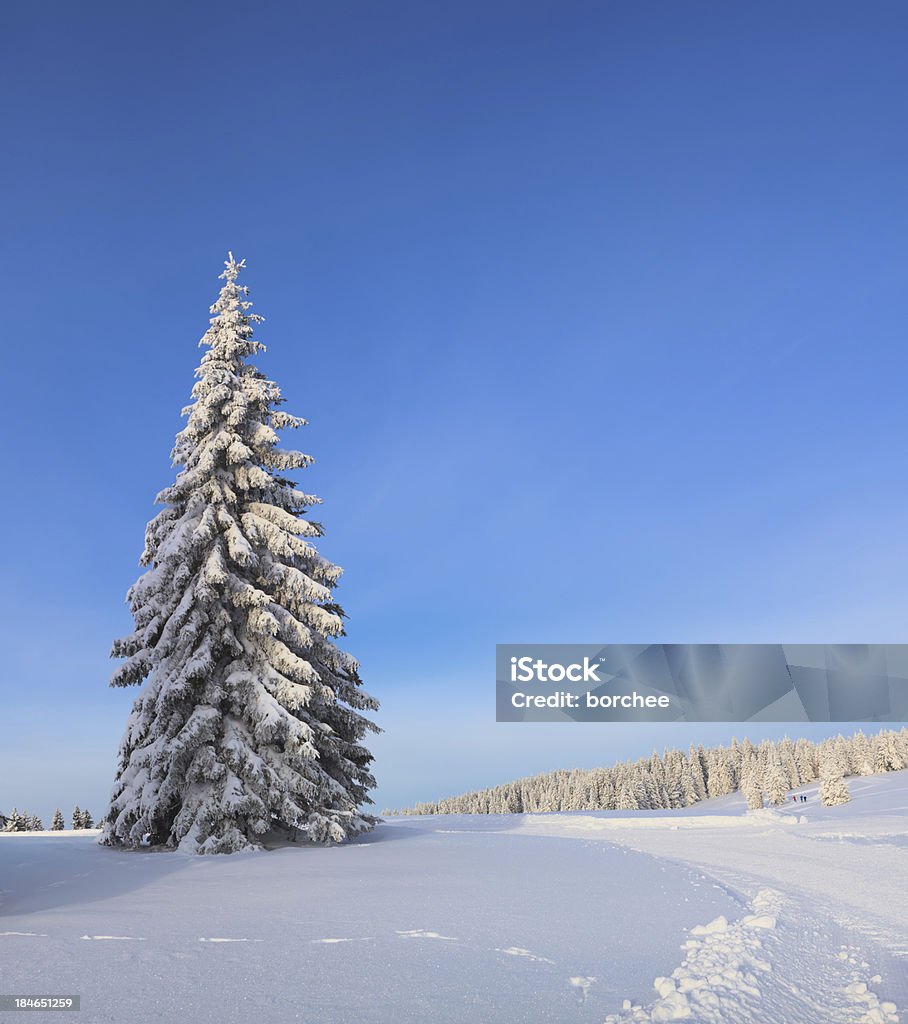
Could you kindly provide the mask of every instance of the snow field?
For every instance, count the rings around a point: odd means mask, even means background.
[[[645,990],[655,962],[670,962],[685,929],[698,920],[739,914],[740,902],[689,868],[597,842],[529,837],[502,829],[503,822],[457,819],[451,831],[438,832],[438,822],[425,820],[393,822],[350,844],[333,849],[299,846],[270,852],[203,858],[174,853],[121,853],[97,846],[90,837],[42,838],[0,845],[0,931],[34,934],[0,936],[0,991],[71,991],[82,996],[81,1024],[192,1020],[194,1024],[313,1021],[323,1024],[461,1024],[468,1020],[491,1024],[599,1024],[620,1002],[620,992]],[[663,912],[641,921],[632,893],[648,893]]]
[[[701,1024],[896,1024],[908,998],[908,772],[857,780],[853,802],[840,807],[746,814],[741,798],[721,798],[689,811],[397,818],[356,841],[333,849],[300,845],[269,852],[204,858],[175,853],[117,852],[97,846],[92,836],[19,834],[17,842],[0,842],[0,991],[67,991],[82,995],[81,1024],[193,1020],[194,1024],[313,1021],[323,1024],[463,1024],[626,1024],[678,1020]]]

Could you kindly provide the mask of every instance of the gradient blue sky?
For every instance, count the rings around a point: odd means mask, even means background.
[[[109,642],[131,627],[123,596],[134,577],[154,494],[172,478],[168,456],[227,248],[245,258],[268,352],[260,363],[311,425],[298,440],[317,460],[304,485],[323,496],[324,552],[348,570],[339,595],[349,613],[349,644],[383,709],[376,743],[379,805],[428,798],[551,768],[611,762],[667,743],[723,740],[743,728],[494,724],[495,642],[904,641],[908,607],[905,308],[908,237],[908,9],[899,3],[497,2],[446,4],[18,4],[4,10],[2,282],[5,299],[4,486],[0,596],[3,642],[0,809],[17,802],[43,814],[77,801],[103,811],[132,692],[107,690]]]

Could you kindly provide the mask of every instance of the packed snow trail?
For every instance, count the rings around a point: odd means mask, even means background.
[[[765,884],[800,899],[804,912],[827,917],[885,947],[891,955],[903,958],[908,971],[908,771],[850,781],[854,800],[840,807],[823,808],[816,799],[817,783],[803,788],[810,802],[784,805],[778,809],[746,814],[740,794],[709,802],[708,813],[698,814],[696,805],[680,815],[672,812],[637,812],[637,818],[608,812],[524,816],[518,828],[525,833],[598,839],[672,860],[696,865],[746,895]],[[879,804],[879,793],[887,795],[886,803]]]
[[[581,836],[652,854],[670,862],[696,865],[737,894],[752,897],[753,913],[724,928],[715,922],[701,942],[693,928],[683,963],[654,980],[655,996],[626,998],[622,1011],[607,1018],[608,1024],[690,1019],[709,1024],[790,1020],[794,1024],[889,1024],[899,1019],[898,1007],[908,1004],[908,772],[851,780],[854,802],[835,808],[823,808],[816,799],[816,784],[803,788],[809,800],[745,815],[739,794],[681,812],[524,815],[517,829],[524,835]],[[753,932],[758,921],[767,925],[765,938]]]

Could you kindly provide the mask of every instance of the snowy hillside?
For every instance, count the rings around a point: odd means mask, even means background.
[[[394,819],[355,841],[335,849],[298,847],[206,859],[175,853],[131,853],[101,848],[88,834],[0,835],[0,992],[81,994],[83,1022],[305,1020],[327,1024],[443,1021],[610,1024],[687,1019],[705,1024],[886,1024],[899,1019],[908,990],[908,771],[852,780],[852,803],[823,809],[809,785],[807,803],[748,815],[737,793],[679,811],[425,817]]]

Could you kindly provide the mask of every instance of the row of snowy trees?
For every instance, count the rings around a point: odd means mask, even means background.
[[[15,806],[8,817],[3,816],[2,827],[2,831],[7,832],[36,831],[43,831],[44,827],[40,818],[36,815],[32,815],[25,812],[20,812]]]
[[[8,817],[0,815],[0,830],[8,832],[35,831],[44,831],[44,825],[39,816],[21,812],[15,806]],[[80,809],[78,805],[74,808],[70,826],[74,829],[89,829],[95,827],[94,819],[88,809]],[[65,829],[65,821],[61,810],[57,807],[52,820],[51,831],[61,831]]]
[[[862,776],[908,768],[908,729],[884,730],[868,738],[861,730],[845,739],[842,735],[816,743],[803,739],[765,740],[756,745],[746,740],[712,748],[691,745],[687,753],[675,748],[607,768],[561,770],[519,780],[506,784],[385,814],[474,814],[601,810],[671,809],[689,806],[707,798],[718,797],[740,790],[751,809],[786,803],[790,789],[820,779],[820,800],[828,806],[849,800],[845,776]]]

